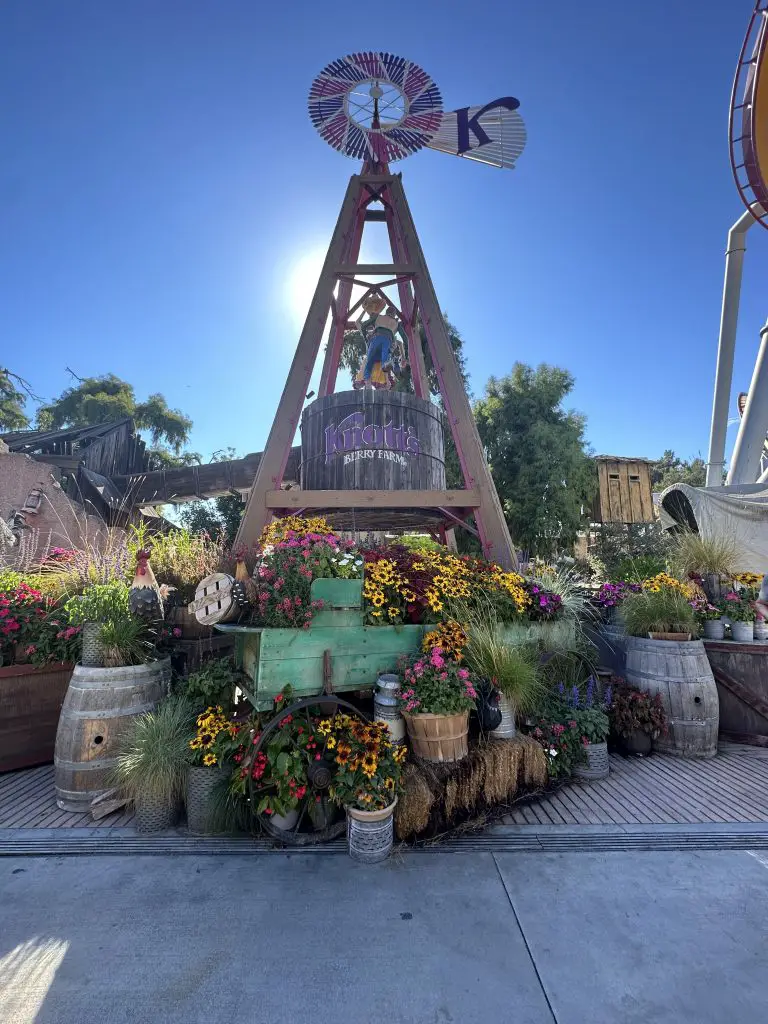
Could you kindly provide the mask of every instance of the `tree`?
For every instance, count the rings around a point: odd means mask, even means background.
[[[509,375],[488,380],[483,397],[475,403],[474,410],[479,432],[514,543],[531,553],[547,557],[572,545],[588,518],[584,515],[597,488],[596,472],[586,449],[584,434],[585,420],[581,414],[563,409],[561,404],[573,388],[574,378],[567,370],[543,364],[536,369],[517,362]]]
[[[652,466],[651,473],[652,486],[655,491],[661,491],[675,483],[683,483],[698,487],[704,487],[706,478],[706,466],[702,457],[697,457],[690,460],[683,460],[678,457],[673,450],[665,450],[661,458]]]
[[[183,526],[194,533],[206,532],[213,536],[223,531],[229,544],[233,543],[246,505],[239,494],[227,494],[211,499],[194,501],[184,505],[179,512],[179,519]],[[211,462],[229,461],[237,458],[234,448],[228,448],[213,455]]]
[[[5,368],[0,368],[0,431],[11,431],[24,430],[30,426],[30,419],[25,414],[24,409],[26,395],[16,386],[22,379]]]
[[[164,396],[158,393],[152,394],[145,402],[137,403],[134,389],[132,385],[113,374],[98,377],[76,378],[78,383],[67,389],[54,401],[39,408],[37,414],[37,424],[40,429],[51,430],[108,423],[127,417],[132,417],[138,428],[148,432],[152,442],[150,450],[150,469],[160,469],[202,461],[197,453],[182,453],[182,447],[188,440],[193,421],[179,411],[169,408]]]
[[[357,375],[366,353],[366,343],[360,331],[354,330],[345,334],[340,361],[340,367],[349,371],[353,378]],[[463,487],[463,481],[458,456],[450,429],[445,430],[445,440],[446,484],[448,488]],[[437,397],[439,406],[444,408],[437,377],[432,360],[424,326],[419,321],[418,330],[427,376],[430,394]],[[444,322],[465,389],[469,393],[469,377],[466,367],[466,361],[463,351],[463,340],[457,328],[443,315]],[[413,384],[410,363],[394,387],[396,391],[413,393]]]

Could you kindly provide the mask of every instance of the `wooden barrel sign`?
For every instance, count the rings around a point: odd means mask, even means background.
[[[316,400],[304,410],[301,426],[302,443],[301,488],[309,490],[445,490],[444,435],[444,414],[435,404],[411,394],[370,389],[363,390],[340,392]]]
[[[663,753],[686,758],[708,758],[716,756],[719,725],[719,701],[716,685],[703,643],[699,640],[691,641],[666,641],[627,637],[626,648],[626,681],[653,695],[660,694],[668,719],[668,734],[654,740],[654,748]]]
[[[113,784],[110,778],[120,740],[133,717],[153,709],[167,693],[171,676],[170,660],[165,659],[144,665],[109,668],[92,668],[76,665],[63,703],[57,731],[54,758],[57,805],[63,810],[88,813],[92,799],[104,794]]]
[[[221,572],[216,572],[204,578],[197,587],[194,600],[187,607],[188,613],[193,614],[200,626],[208,627],[218,623],[226,623],[237,617],[241,611],[233,593],[234,579],[231,575]]]

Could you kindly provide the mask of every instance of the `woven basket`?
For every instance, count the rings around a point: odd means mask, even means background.
[[[101,624],[96,622],[84,622],[82,629],[82,645],[81,664],[85,667],[103,667],[103,653],[102,646],[99,639]]]
[[[468,733],[469,711],[465,711],[452,715],[439,715],[426,713],[414,714],[404,713],[408,735],[412,751],[416,756],[432,762],[453,762],[461,760],[468,755]]]
[[[135,827],[139,833],[156,833],[168,830],[177,822],[178,809],[174,803],[170,805],[164,801],[149,800],[140,798],[135,801]]]
[[[213,767],[203,766],[190,766],[188,770],[186,790],[186,803],[188,830],[193,834],[203,835],[212,834],[211,813],[211,795],[221,776],[220,771]]]
[[[397,798],[391,804],[382,810],[368,812],[349,807],[347,809],[347,828],[348,850],[350,857],[360,862],[369,864],[382,862],[388,858],[392,850],[394,833],[393,816]]]
[[[594,780],[606,778],[609,774],[609,762],[607,742],[589,744],[586,748],[587,760],[586,764],[579,764],[572,769],[574,777],[586,780]]]

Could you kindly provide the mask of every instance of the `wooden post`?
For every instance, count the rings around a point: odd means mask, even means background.
[[[279,488],[304,404],[311,376],[318,354],[336,280],[338,267],[349,244],[351,234],[355,228],[362,177],[356,174],[350,180],[312,302],[297,347],[287,380],[236,538],[235,546],[251,546],[257,542],[271,515],[265,504],[266,491]]]
[[[477,488],[480,493],[480,505],[475,514],[485,556],[508,568],[517,568],[517,559],[494,483],[482,447],[471,408],[445,326],[441,311],[399,176],[395,176],[389,189],[394,212],[400,226],[404,242],[415,270],[414,289],[424,325],[434,365],[457,450],[466,486]]]

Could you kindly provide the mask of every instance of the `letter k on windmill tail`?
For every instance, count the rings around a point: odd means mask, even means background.
[[[527,138],[517,98],[506,96],[486,104],[444,112],[439,88],[424,70],[407,59],[383,52],[363,52],[330,62],[311,84],[309,116],[322,137],[337,151],[362,161],[362,170],[351,178],[239,531],[237,544],[253,544],[274,515],[323,512],[337,529],[390,530],[424,528],[439,536],[459,526],[479,535],[485,556],[509,568],[517,567],[516,556],[399,174],[392,174],[388,165],[426,147],[500,168],[513,168]],[[367,348],[355,390],[335,392],[345,333],[358,329]],[[385,222],[392,254],[390,263],[358,263],[364,227],[370,221]],[[446,489],[442,431],[446,422],[453,434],[465,487]],[[302,489],[280,490],[287,460],[299,423],[302,427]],[[331,320],[317,400],[303,408],[329,312]],[[432,387],[441,397],[445,416],[432,400],[422,344],[423,332],[433,369]],[[352,451],[371,452],[375,457],[347,458]],[[343,432],[338,429],[342,421],[355,426]]]

